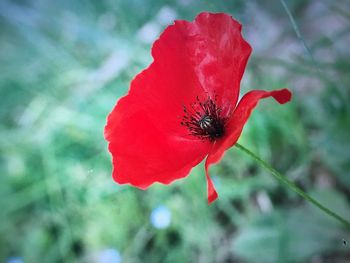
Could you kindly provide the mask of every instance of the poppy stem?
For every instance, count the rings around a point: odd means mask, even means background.
[[[296,184],[289,180],[283,175],[277,171],[267,163],[262,160],[256,155],[252,152],[243,146],[236,142],[235,146],[247,154],[251,157],[263,167],[267,170],[276,178],[281,182],[287,186],[292,190],[298,194],[303,198],[307,200],[316,206],[330,216],[334,218],[343,224],[348,228],[350,228],[350,222],[334,212],[324,206],[305,192],[299,188]]]

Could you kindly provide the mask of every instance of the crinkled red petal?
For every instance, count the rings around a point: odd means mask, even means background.
[[[189,78],[190,82],[181,87],[176,88],[192,93],[198,93],[198,88],[202,88],[208,97],[216,98],[216,102],[223,112],[230,112],[236,104],[239,96],[240,84],[247,62],[252,50],[250,46],[243,38],[241,34],[241,24],[235,20],[229,15],[222,13],[215,14],[204,12],[197,16],[193,22],[189,22],[181,20],[175,21],[174,25],[168,27],[161,36],[154,44],[152,51],[155,63],[160,66],[161,70],[170,68],[172,72],[170,77],[181,78],[185,80]],[[191,86],[193,81],[196,81],[196,87]],[[165,73],[167,78],[169,74]],[[183,73],[185,68],[186,74]]]
[[[233,114],[229,120],[226,126],[225,135],[224,139],[217,141],[210,152],[206,160],[206,164],[207,178],[209,178],[208,171],[209,167],[213,164],[219,162],[223,155],[226,150],[234,145],[237,141],[242,131],[244,126],[250,115],[252,111],[257,105],[260,99],[269,97],[273,97],[278,103],[282,104],[286,103],[291,100],[292,94],[288,89],[282,89],[280,90],[271,91],[255,90],[251,91],[244,95],[235,109]],[[211,202],[216,199],[215,190],[212,185],[212,184],[208,182],[208,193],[212,193],[212,198],[207,200]]]

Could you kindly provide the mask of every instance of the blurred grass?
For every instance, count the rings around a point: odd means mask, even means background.
[[[192,19],[200,11],[228,12],[243,23],[245,36],[255,49],[242,84],[243,93],[252,88],[272,89],[287,86],[294,92],[293,103],[280,107],[270,101],[262,102],[250,119],[240,140],[241,144],[245,145],[297,183],[301,187],[344,216],[349,218],[350,180],[350,158],[349,71],[350,8],[347,1],[286,1],[287,6],[314,58],[317,65],[311,61],[279,1],[156,1],[124,0],[114,1],[16,1],[2,0],[0,4],[0,153],[0,261],[5,262],[14,256],[21,257],[24,262],[101,262],[100,253],[111,247],[120,253],[123,262],[346,262],[350,260],[350,249],[342,244],[343,239],[350,240],[349,233],[340,225],[316,211],[297,196],[282,186],[250,160],[235,149],[229,150],[221,163],[211,170],[221,199],[211,206],[206,205],[205,179],[202,166],[195,168],[190,176],[169,186],[156,185],[145,191],[115,184],[112,180],[110,159],[103,136],[105,118],[119,97],[125,94],[133,76],[150,63],[150,35],[157,35],[170,23],[169,18]],[[165,229],[156,229],[149,220],[150,212],[161,203],[171,211],[171,225]]]

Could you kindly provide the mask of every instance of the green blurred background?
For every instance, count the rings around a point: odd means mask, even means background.
[[[96,1],[0,0],[0,262],[14,263],[33,262],[260,262],[350,262],[350,231],[300,198],[259,167],[246,155],[235,148],[229,150],[222,161],[211,170],[220,198],[209,207],[206,202],[206,186],[203,165],[196,167],[189,176],[168,186],[156,185],[145,191],[115,184],[111,177],[111,161],[103,135],[106,117],[118,99],[127,92],[130,80],[151,62],[150,47],[162,30],[175,19],[192,19],[201,11],[227,12],[243,23],[244,35],[254,50],[242,83],[242,94],[251,89],[268,89],[288,87],[294,92],[293,102],[281,107],[271,101],[262,101],[244,129],[240,142],[271,164],[311,195],[344,217],[350,219],[350,4],[348,0],[286,0],[288,11],[281,1],[207,0],[106,0]]]

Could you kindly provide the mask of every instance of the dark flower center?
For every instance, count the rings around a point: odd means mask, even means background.
[[[186,126],[190,132],[190,134],[203,139],[209,139],[211,142],[223,136],[225,132],[225,123],[226,119],[221,116],[221,110],[212,99],[208,98],[205,102],[200,101],[197,95],[196,102],[192,103],[190,108],[184,107],[183,109],[185,114],[184,115],[181,122],[181,125]]]

